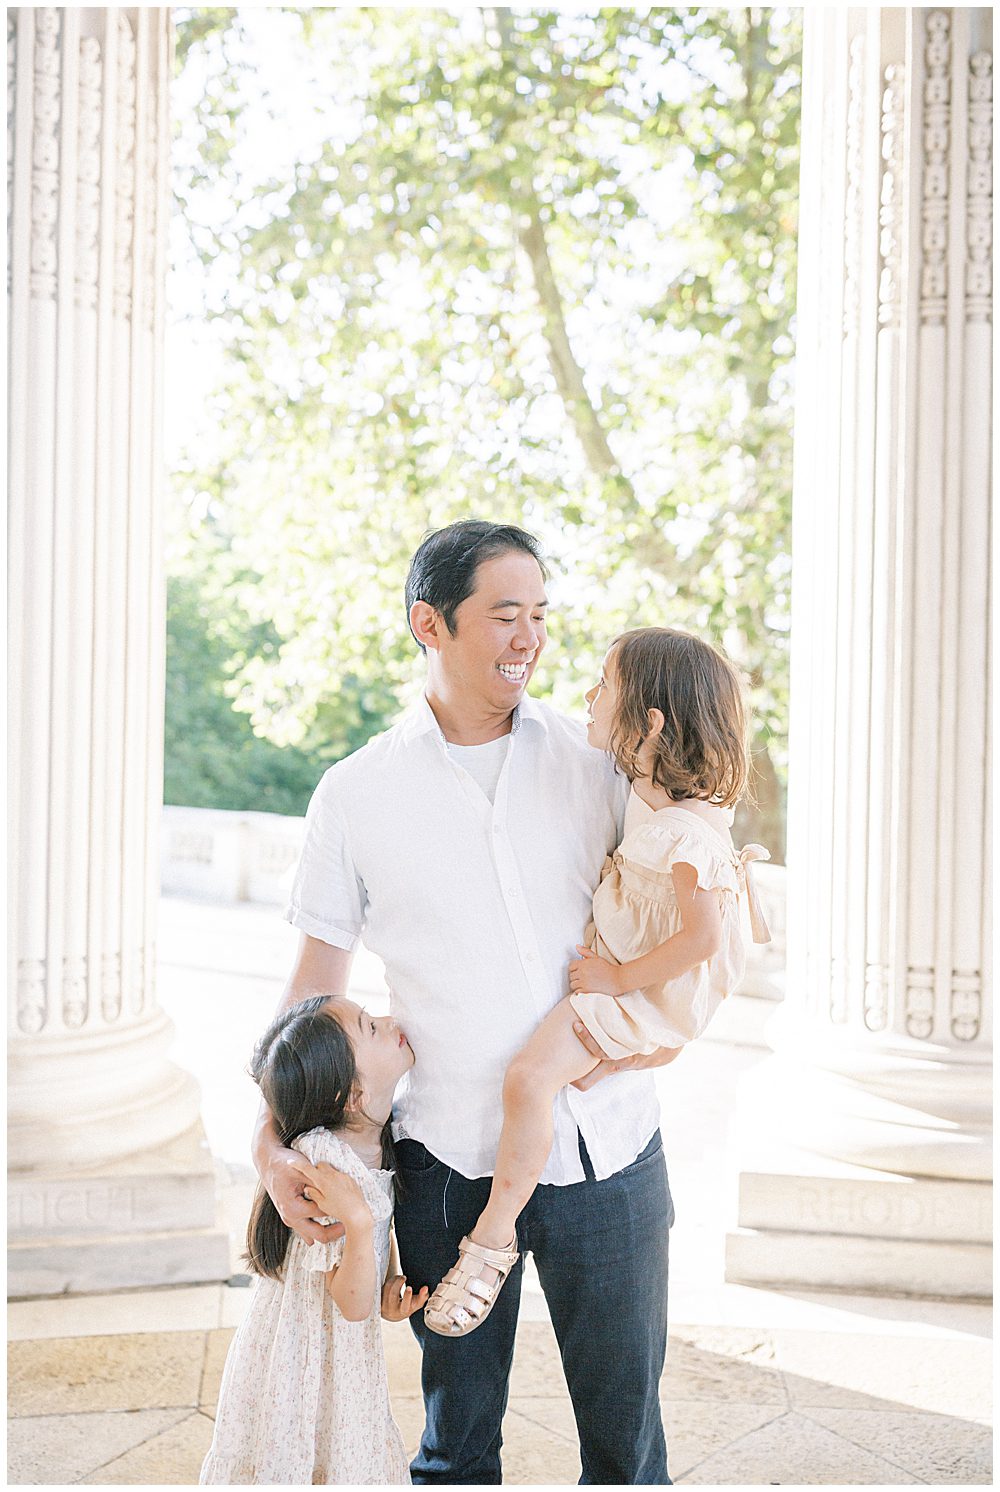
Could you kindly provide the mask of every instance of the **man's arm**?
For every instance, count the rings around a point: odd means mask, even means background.
[[[297,1152],[281,1146],[276,1135],[270,1110],[262,1101],[252,1142],[252,1156],[261,1181],[286,1225],[308,1242],[331,1241],[344,1231],[339,1225],[322,1226],[311,1220],[316,1207],[303,1196],[305,1179],[298,1167],[304,1158]],[[292,970],[276,1012],[281,1012],[313,994],[346,995],[353,953],[302,933]]]

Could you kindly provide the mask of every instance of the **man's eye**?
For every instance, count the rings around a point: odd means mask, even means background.
[[[371,1031],[373,1035],[376,1033],[376,1026],[373,1020],[370,1024]]]

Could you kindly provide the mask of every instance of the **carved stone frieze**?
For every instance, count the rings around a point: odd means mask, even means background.
[[[71,1028],[79,1028],[85,1023],[87,1012],[87,963],[84,958],[71,956],[64,959],[63,970],[62,997],[63,1018],[66,1025]]]
[[[934,970],[928,967],[914,968],[908,970],[906,990],[905,1027],[907,1034],[915,1039],[928,1040],[934,1031]]]
[[[969,106],[969,151],[967,205],[966,319],[971,322],[991,321],[992,305],[992,55],[981,50],[970,59]]]
[[[144,159],[144,174],[147,192],[145,219],[142,237],[142,254],[141,275],[143,322],[149,332],[153,330],[156,305],[156,255],[160,231],[158,154],[159,148],[158,115],[156,100],[152,99],[145,118]]]
[[[955,971],[952,976],[950,1015],[950,1031],[955,1040],[965,1042],[974,1041],[980,1033],[982,1018],[982,977],[976,972]]]
[[[924,324],[943,324],[946,307],[947,272],[947,236],[950,127],[950,17],[946,11],[936,10],[926,15],[926,27],[923,137],[925,154],[923,183],[922,228],[923,267],[922,271],[920,315]]]
[[[120,9],[117,13],[119,40],[117,99],[115,253],[113,302],[115,315],[125,319],[130,318],[132,307],[132,289],[135,180],[136,170],[136,45],[131,23]]]
[[[11,216],[12,212],[15,147],[17,27],[14,11],[8,9],[7,18],[7,243],[8,247],[7,266],[8,286],[10,282],[12,253],[11,244]]]
[[[101,1009],[104,1020],[109,1023],[117,1021],[121,1013],[122,1001],[121,959],[119,954],[112,952],[104,954],[102,961],[101,978]]]
[[[46,965],[43,959],[24,959],[19,962],[17,972],[17,1018],[19,1030],[27,1034],[37,1034],[45,1028],[47,1016],[46,1001]]]
[[[864,1021],[866,1029],[873,1031],[881,1031],[886,1028],[888,1020],[888,1006],[889,972],[886,964],[876,963],[869,963],[866,972],[864,1003]]]
[[[59,163],[58,129],[60,116],[60,11],[46,6],[35,13],[34,83],[34,114],[32,144],[32,190],[30,276],[30,294],[38,299],[54,299],[56,294]]]
[[[830,962],[829,991],[829,1019],[836,1024],[843,1024],[847,1022],[849,1014],[847,975],[844,957],[835,955]]]
[[[878,320],[881,327],[898,327],[901,315],[903,224],[903,172],[905,85],[905,67],[897,63],[886,67],[884,77],[886,86],[882,96],[881,141],[882,171],[879,218],[880,229],[879,248],[881,268],[878,290]]]
[[[848,82],[845,221],[845,275],[843,332],[847,336],[858,331],[860,323],[860,293],[862,226],[862,203],[864,87],[864,35],[858,34],[851,40]]]
[[[96,37],[87,37],[80,42],[76,230],[75,296],[78,307],[95,309],[99,266],[99,248],[101,164],[100,146],[102,115],[102,69],[100,44]]]

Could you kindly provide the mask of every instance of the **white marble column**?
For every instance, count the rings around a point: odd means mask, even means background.
[[[172,52],[170,14],[165,8],[23,8],[8,13],[9,456],[11,608],[11,957],[9,971],[9,1149],[13,1291],[24,1293],[171,1278],[211,1277],[219,1268],[211,1163],[200,1134],[198,1086],[166,1057],[172,1031],[154,993],[158,826],[161,800],[164,625],[160,498],[163,299],[168,203],[168,89]],[[175,1226],[210,1230],[202,1275],[174,1237],[165,1197],[172,1185],[185,1195]],[[129,1276],[130,1252],[140,1273]]]
[[[991,373],[992,41],[989,9],[818,9],[806,12],[794,503],[787,997],[769,1032],[775,1054],[752,1075],[740,1097],[740,1224],[729,1240],[727,1274],[730,1279],[974,1296],[990,1293],[990,1101],[991,1095],[989,686]]]

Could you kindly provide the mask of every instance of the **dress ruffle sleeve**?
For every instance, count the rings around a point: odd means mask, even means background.
[[[619,852],[625,865],[639,871],[644,878],[670,878],[674,864],[685,864],[694,867],[698,886],[706,890],[726,890],[738,895],[739,887],[736,868],[720,842],[716,848],[717,836],[710,831],[700,832],[696,821],[690,828],[676,823],[664,815],[658,822],[641,825],[623,841]]]
[[[392,1215],[392,1201],[381,1188],[372,1173],[349,1146],[325,1129],[315,1129],[295,1139],[290,1147],[299,1151],[313,1164],[325,1162],[349,1175],[358,1182],[376,1223],[386,1220]],[[302,1249],[298,1260],[305,1270],[328,1272],[338,1266],[342,1258],[345,1241],[343,1237],[328,1243],[315,1243]],[[327,1224],[337,1220],[329,1217],[320,1217],[318,1221]]]

